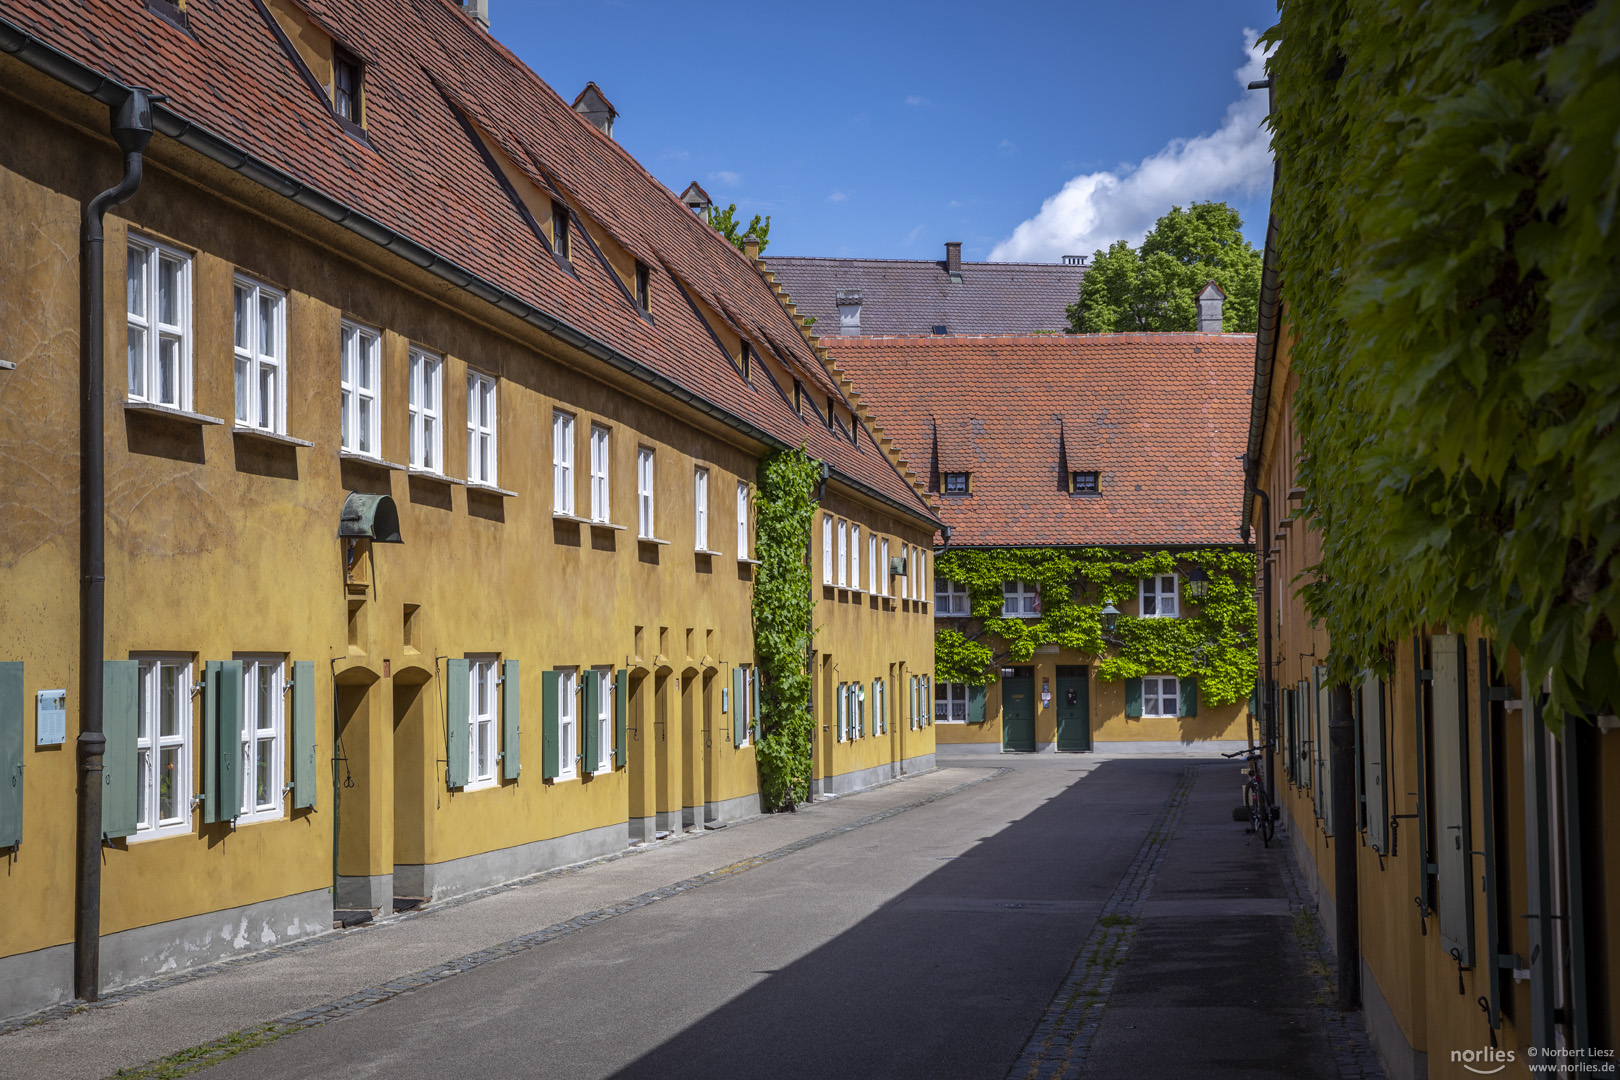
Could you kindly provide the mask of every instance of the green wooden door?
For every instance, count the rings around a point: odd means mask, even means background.
[[[1087,670],[1085,666],[1058,666],[1057,670],[1056,689],[1057,724],[1057,751],[1092,751]]]
[[[1003,749],[1010,751],[1035,751],[1034,725],[1035,711],[1033,669],[1028,667],[1003,669],[1002,689]]]

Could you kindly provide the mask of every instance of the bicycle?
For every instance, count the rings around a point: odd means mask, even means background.
[[[1261,837],[1263,846],[1268,847],[1275,834],[1275,826],[1281,810],[1273,804],[1265,789],[1260,769],[1261,751],[1252,747],[1220,755],[1225,758],[1245,757],[1246,763],[1245,774],[1247,778],[1243,784],[1244,806],[1233,810],[1233,818],[1238,821],[1249,820],[1251,832]]]

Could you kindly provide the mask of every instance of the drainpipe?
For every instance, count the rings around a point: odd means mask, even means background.
[[[1268,553],[1272,535],[1268,494],[1250,479],[1247,492],[1260,500],[1260,533],[1256,547],[1261,563],[1263,612],[1258,620],[1260,643],[1263,656],[1263,684],[1257,698],[1262,707],[1265,781],[1267,793],[1275,806],[1275,791],[1273,754],[1276,739],[1273,660],[1272,645],[1272,623],[1275,606],[1273,592],[1273,573]]]
[[[941,528],[944,543],[942,547],[937,548],[935,552],[936,556],[943,554],[950,549],[952,530],[951,525],[942,525]]]
[[[1351,690],[1347,683],[1337,683],[1330,692],[1329,722],[1332,780],[1333,848],[1336,916],[1335,951],[1338,961],[1337,989],[1338,1007],[1343,1012],[1360,1008],[1359,897],[1357,877],[1355,743]]]
[[[111,108],[111,131],[124,156],[124,174],[119,184],[94,197],[85,209],[81,283],[84,329],[81,345],[81,544],[82,550],[80,676],[82,705],[77,750],[79,772],[74,972],[76,997],[89,1002],[99,998],[99,964],[103,767],[103,681],[105,610],[105,577],[104,312],[104,281],[103,218],[108,209],[133,197],[142,180],[142,154],[152,135],[151,101],[156,100],[145,89],[133,88],[122,103]]]

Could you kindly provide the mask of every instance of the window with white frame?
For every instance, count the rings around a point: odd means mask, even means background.
[[[243,677],[242,774],[242,801],[238,823],[277,819],[283,815],[283,779],[285,770],[283,658],[279,657],[243,657],[242,662]]]
[[[637,475],[638,497],[638,536],[642,538],[655,538],[655,497],[654,493],[655,471],[655,455],[653,449],[641,446],[638,450],[638,468]]]
[[[589,719],[597,725],[598,760],[595,764],[595,772],[610,772],[613,766],[613,704],[614,700],[613,673],[612,668],[599,668],[591,670],[590,677],[597,679],[597,694],[598,708],[596,717]]]
[[[822,555],[823,583],[830,586],[834,582],[833,537],[834,525],[832,515],[824,515],[822,521]]]
[[[909,545],[902,543],[900,550],[900,555],[904,568],[901,574],[900,587],[900,599],[910,599],[910,577],[909,573],[910,561],[910,550]]]
[[[410,426],[410,467],[442,474],[442,357],[415,347],[410,350],[408,406]]]
[[[498,686],[497,662],[493,657],[477,658],[469,657],[468,716],[469,729],[467,790],[491,786],[496,783]]]
[[[344,451],[375,457],[380,456],[379,364],[380,338],[376,331],[344,320],[342,324],[340,370],[341,402],[341,446]]]
[[[879,590],[880,571],[878,561],[878,546],[876,534],[869,534],[867,555],[868,567],[868,591],[873,594],[877,594]]]
[[[749,558],[750,542],[749,517],[749,485],[745,482],[740,480],[737,484],[737,558],[742,559]]]
[[[470,483],[496,487],[498,474],[497,438],[498,404],[496,382],[494,378],[469,370],[467,379],[468,477]]]
[[[859,525],[852,523],[851,528],[850,555],[850,586],[858,590],[860,587],[860,561],[861,529]]]
[[[575,505],[575,491],[573,470],[574,460],[574,419],[572,415],[558,411],[553,414],[553,475],[554,513],[573,516]]]
[[[734,745],[740,748],[747,746],[751,743],[753,718],[756,706],[754,698],[756,688],[754,667],[750,665],[738,665],[742,674],[740,699],[732,703],[736,713],[742,720],[742,739]]]
[[[1169,574],[1140,578],[1140,615],[1145,618],[1161,617],[1172,618],[1178,616],[1178,601],[1177,578],[1176,574]]]
[[[285,298],[281,292],[242,277],[236,277],[234,284],[235,419],[237,425],[285,434],[285,387],[286,365]]]
[[[1142,678],[1142,716],[1147,717],[1175,717],[1179,715],[1179,683],[1177,677],[1156,677],[1151,676]]]
[[[874,731],[879,734],[887,734],[887,680],[880,678],[873,682],[874,700],[873,713]]]
[[[192,325],[191,256],[159,242],[130,235],[127,246],[127,324],[128,393],[130,399],[185,410],[191,409]]]
[[[837,684],[836,705],[836,728],[838,742],[849,741],[849,722],[848,707],[849,703],[848,684],[841,682]]]
[[[1006,618],[1022,618],[1038,616],[1041,610],[1038,587],[1035,583],[1030,583],[1019,580],[1012,580],[1003,582],[1003,593],[1004,597],[1002,616]]]
[[[885,537],[881,544],[881,568],[879,572],[880,591],[885,596],[889,596],[891,592],[890,579],[890,541]]]
[[[579,692],[579,681],[576,668],[559,668],[558,673],[558,774],[556,779],[561,780],[573,779],[577,775],[576,760],[578,756],[577,723]]]
[[[848,587],[848,522],[839,518],[837,525],[837,584],[841,587]]]
[[[591,517],[593,521],[608,522],[611,517],[609,478],[610,450],[610,429],[593,423],[590,433],[591,505]]]
[[[709,472],[707,468],[697,467],[694,474],[694,540],[695,550],[708,551],[708,488]]]
[[[154,658],[138,660],[137,753],[137,825],[134,839],[145,839],[191,832],[191,759],[192,749],[191,664],[188,658]]]
[[[970,613],[970,597],[967,585],[936,576],[934,580],[935,610],[936,617],[951,616],[964,616]]]
[[[913,551],[913,559],[910,567],[913,579],[912,591],[916,599],[923,602],[928,599],[925,585],[928,580],[927,569],[928,550],[917,546]]]
[[[934,694],[935,698],[934,711],[936,723],[966,723],[968,718],[968,688],[966,684],[956,683],[936,683]]]

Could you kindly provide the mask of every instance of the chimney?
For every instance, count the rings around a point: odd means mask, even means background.
[[[462,7],[468,15],[487,29],[490,25],[489,14],[489,0],[461,0]]]
[[[1219,285],[1211,278],[1197,295],[1198,313],[1198,332],[1218,334],[1222,332],[1223,320],[1223,302],[1226,295]]]
[[[1088,256],[1082,255],[1064,255],[1061,260],[1063,265],[1070,266],[1085,266]]]
[[[573,103],[573,108],[607,136],[612,137],[614,122],[618,114],[616,110],[593,81],[589,81]],[[475,2],[487,2],[487,0],[475,0]]]
[[[861,334],[860,324],[862,303],[862,294],[859,289],[837,291],[835,298],[839,316],[839,336],[855,337]]]
[[[962,242],[946,242],[946,270],[953,275],[960,275],[962,269],[961,250]]]
[[[751,260],[758,260],[760,253],[760,241],[753,233],[749,233],[743,237],[743,250],[746,256]]]
[[[695,214],[707,220],[707,214],[713,204],[711,199],[703,188],[694,180],[680,196],[681,201]]]

